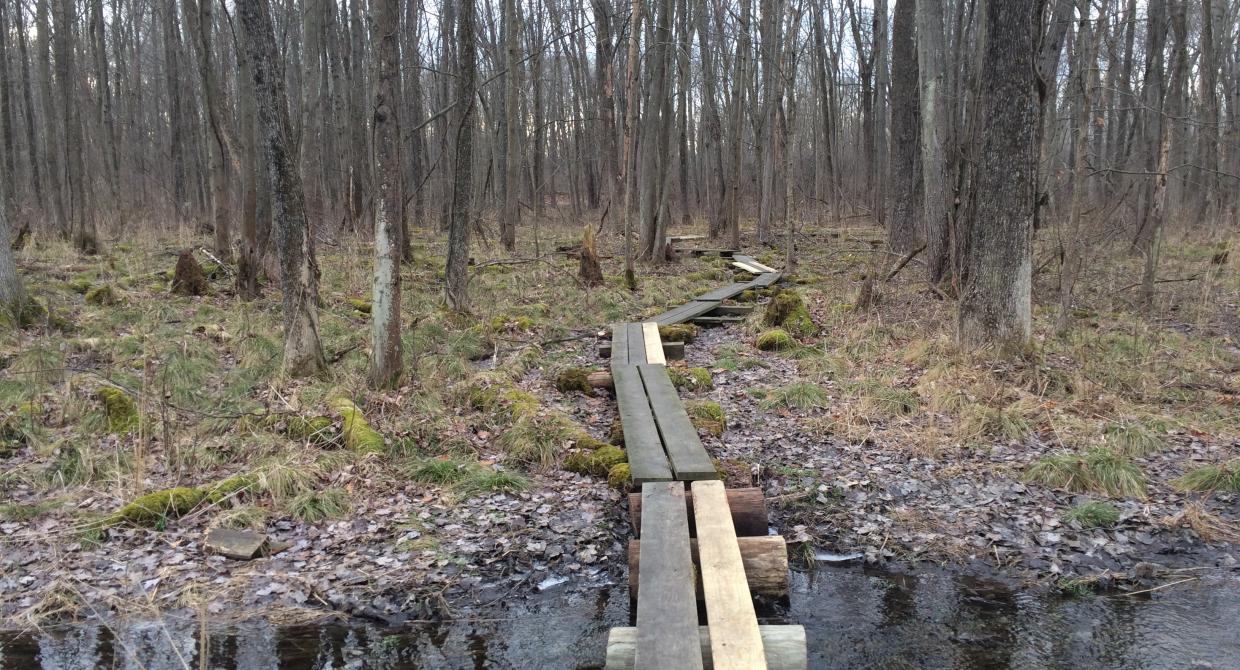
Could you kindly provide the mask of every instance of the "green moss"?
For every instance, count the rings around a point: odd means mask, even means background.
[[[673,324],[659,327],[660,339],[664,342],[679,342],[688,344],[694,341],[700,330],[698,326],[691,324]]]
[[[189,512],[207,497],[207,493],[200,489],[185,487],[178,487],[142,495],[102,520],[103,527],[109,527],[127,523],[139,526],[158,526],[168,519],[179,517]]]
[[[216,483],[207,485],[201,488],[206,500],[212,504],[217,504],[244,491],[251,490],[256,484],[255,478],[246,474],[238,474]]]
[[[92,288],[87,291],[84,299],[87,304],[99,306],[109,306],[118,304],[120,300],[115,290],[111,285],[104,284]]]
[[[797,343],[789,333],[782,329],[772,329],[762,333],[755,339],[755,345],[759,350],[766,351],[784,351],[789,350],[795,347]]]
[[[624,446],[624,436],[623,423],[617,415],[613,420],[609,429],[608,438],[609,443],[619,446]]]
[[[109,433],[123,436],[129,434],[139,426],[140,420],[134,401],[122,390],[111,387],[102,387],[96,393],[97,398],[103,403],[108,425]]]
[[[332,409],[340,415],[342,420],[342,427],[341,432],[344,437],[346,446],[357,453],[380,453],[386,450],[384,437],[369,425],[360,409],[350,400],[346,398],[337,398],[329,402]]]
[[[593,395],[593,390],[589,383],[588,379],[589,371],[582,368],[571,367],[561,370],[557,375],[555,379],[555,388],[562,393],[568,393],[572,391],[579,391],[589,396]]]
[[[815,335],[818,331],[800,294],[795,291],[788,290],[779,292],[768,304],[764,314],[763,321],[765,325],[781,327],[792,335],[799,337],[809,337]]]
[[[592,451],[600,449],[609,445],[607,443],[597,439],[587,433],[583,430],[577,430],[572,438],[574,444],[577,448]]]
[[[676,388],[690,391],[707,390],[713,388],[713,379],[709,369],[698,367],[686,368],[676,367],[667,367],[669,377]]]
[[[615,464],[608,472],[607,477],[608,485],[622,492],[629,490],[631,487],[631,467],[627,462]]]
[[[618,464],[627,462],[627,456],[624,451],[615,446],[607,445],[591,452],[583,451],[575,451],[564,460],[564,469],[572,472],[600,477],[607,477],[612,467]]]
[[[361,314],[370,314],[372,310],[372,305],[370,301],[365,300],[358,298],[350,298],[352,297],[346,299],[347,303],[357,312]]]
[[[333,430],[334,422],[330,417],[323,416],[305,417],[298,415],[283,417],[284,433],[291,439],[310,442],[315,444],[324,445],[329,444],[335,441],[335,435]]]
[[[82,276],[80,275],[66,282],[66,287],[73,292],[84,295],[88,293],[93,288],[93,279],[89,276]]]
[[[695,427],[717,437],[722,435],[726,427],[726,419],[724,411],[719,403],[711,401],[695,401],[684,404],[691,421]]]
[[[492,317],[488,323],[489,331],[493,333],[510,332],[526,332],[533,330],[536,324],[533,318],[523,315],[502,314]]]

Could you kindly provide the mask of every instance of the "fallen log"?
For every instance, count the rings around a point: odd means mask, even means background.
[[[805,670],[807,666],[807,648],[804,627],[797,625],[760,625],[759,630],[762,638],[763,650],[768,670]],[[637,634],[637,627],[614,627],[609,632],[606,657],[606,670],[630,670],[634,669]],[[700,626],[699,631],[704,670],[712,670],[713,666],[708,626]]]
[[[789,593],[787,548],[783,536],[764,536],[760,537],[738,537],[738,543],[751,595],[770,599],[787,600]],[[630,599],[637,601],[640,566],[640,540],[630,540],[628,546],[629,584]],[[691,540],[691,552],[695,566],[700,565],[696,540]],[[697,596],[701,600],[700,575],[695,569],[696,590]]]
[[[761,488],[735,488],[726,490],[727,498],[733,521],[738,537],[767,536],[769,531],[768,515],[764,496]],[[630,493],[629,498],[629,508],[631,527],[635,536],[640,538],[641,514],[642,505],[640,493]],[[695,536],[693,501],[692,491],[686,495],[688,507],[690,536]]]

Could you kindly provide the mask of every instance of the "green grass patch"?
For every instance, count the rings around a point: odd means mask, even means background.
[[[1224,491],[1235,493],[1240,493],[1240,458],[1225,463],[1209,465],[1194,469],[1186,473],[1174,481],[1173,485],[1179,490],[1187,492],[1201,492]]]
[[[1119,521],[1119,510],[1113,505],[1109,503],[1096,501],[1090,501],[1075,506],[1064,515],[1065,521],[1074,522],[1085,528],[1108,527],[1114,526]]]
[[[1032,463],[1025,471],[1024,481],[1079,492],[1092,491],[1106,494],[1115,497],[1145,499],[1147,488],[1146,478],[1140,468],[1125,456],[1107,448],[1094,448],[1082,454],[1067,452],[1050,455]]]
[[[782,408],[787,409],[810,410],[825,408],[830,398],[828,392],[820,386],[810,383],[798,383],[770,390],[766,397],[762,402],[763,408],[768,409]]]

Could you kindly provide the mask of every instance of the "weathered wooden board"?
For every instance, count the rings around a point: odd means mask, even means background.
[[[662,342],[663,353],[666,360],[680,360],[684,358],[684,343],[680,342],[669,342]],[[609,341],[600,345],[598,350],[600,357],[610,359],[612,347]]]
[[[759,275],[763,273],[763,271],[755,266],[735,259],[732,266],[740,269],[755,275]]]
[[[639,599],[637,607],[637,642],[633,667],[637,670],[661,670],[666,669],[701,670],[703,663],[698,626],[693,564],[690,548],[684,485],[678,482],[648,483],[642,488],[647,568],[640,577],[640,590],[658,596]]]
[[[714,255],[725,257],[732,257],[737,251],[733,249],[722,249],[700,248],[690,248],[683,250],[695,256]]]
[[[751,282],[742,282],[724,286],[697,297],[694,301],[719,302],[734,297],[750,287]]]
[[[629,323],[625,325],[628,330],[628,364],[635,365],[647,363],[647,356],[646,352],[644,331],[641,323]]]
[[[612,324],[611,330],[612,332],[612,338],[610,352],[611,366],[628,365],[629,357],[628,349],[629,345],[628,339],[629,335],[629,331],[626,324],[622,323]]]
[[[699,481],[692,484],[702,586],[708,624],[716,634],[710,640],[715,669],[723,670],[763,670],[766,665],[756,616],[723,483],[719,481]]]
[[[752,313],[755,308],[751,305],[721,305],[707,315],[709,316],[746,316]]]
[[[763,645],[766,667],[770,670],[805,670],[808,666],[806,636],[804,628],[798,625],[764,625],[759,627]],[[614,627],[609,632],[606,656],[606,670],[633,670],[638,628],[632,627]],[[702,625],[699,629],[704,665],[704,670],[712,670],[719,667],[711,656],[710,627]]]
[[[612,367],[612,377],[625,439],[625,445],[634,486],[638,488],[646,482],[671,481],[673,477],[645,391],[639,370],[636,366],[621,365]]]
[[[767,536],[769,532],[769,522],[765,499],[762,489],[754,488],[730,488],[725,491],[737,536]],[[629,510],[631,526],[634,536],[640,537],[641,505],[641,496],[637,492],[629,494]],[[696,531],[694,505],[694,498],[691,491],[687,499],[689,511],[690,534],[695,537]]]
[[[710,459],[702,444],[696,429],[692,424],[669,377],[665,366],[651,365],[641,365],[641,374],[659,432],[676,480],[686,481],[719,478]]]
[[[761,275],[750,283],[750,288],[760,288],[769,286],[777,282],[783,273],[777,272],[769,272]]]
[[[748,265],[757,269],[756,274],[778,272],[774,269],[761,263],[751,256],[738,254],[733,256],[733,259],[738,262]]]
[[[692,324],[703,326],[716,326],[736,324],[745,321],[744,317],[736,316],[702,316],[696,317],[692,320]]]
[[[650,364],[666,365],[667,361],[664,355],[658,324],[654,322],[646,322],[641,324],[642,325],[646,362]]]
[[[680,306],[661,314],[653,319],[658,325],[668,325],[686,322],[697,316],[705,314],[718,307],[720,301],[707,301],[699,299]]]

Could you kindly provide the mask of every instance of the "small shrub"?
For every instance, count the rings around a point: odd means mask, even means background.
[[[1240,493],[1240,458],[1225,463],[1209,465],[1192,470],[1175,480],[1173,484],[1177,489],[1187,492],[1209,492],[1219,490]]]
[[[1166,445],[1165,433],[1166,427],[1160,420],[1126,420],[1109,424],[1106,428],[1105,433],[1106,441],[1118,451],[1127,455],[1139,457],[1148,455],[1161,451]]]
[[[691,421],[696,428],[716,437],[721,437],[726,428],[726,417],[724,411],[719,403],[711,401],[693,401],[685,404],[686,411]]]
[[[1064,515],[1065,521],[1074,522],[1085,528],[1106,527],[1114,526],[1119,521],[1119,511],[1114,505],[1105,502],[1091,501],[1075,506]]]
[[[773,329],[764,332],[757,336],[755,341],[755,345],[759,350],[766,351],[786,351],[795,348],[797,345],[796,340],[786,331],[782,329]]]
[[[767,409],[783,408],[804,410],[819,409],[825,407],[830,397],[827,391],[820,386],[809,383],[797,383],[788,386],[772,390],[762,403],[763,407]]]
[[[1047,456],[1030,465],[1024,476],[1025,481],[1078,492],[1094,491],[1117,497],[1145,498],[1147,485],[1141,469],[1124,456],[1106,448],[1094,448],[1083,454],[1063,453]]]
[[[701,367],[684,368],[680,367],[668,367],[667,372],[675,388],[690,391],[710,390],[713,386],[713,379],[709,370]]]

